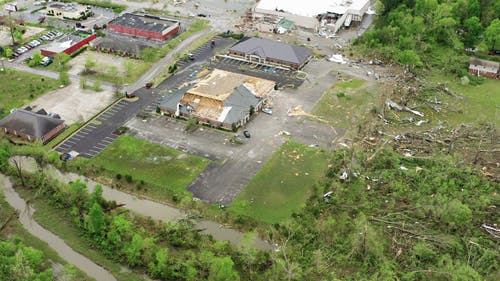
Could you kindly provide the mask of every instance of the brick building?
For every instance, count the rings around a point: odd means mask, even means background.
[[[184,92],[180,91],[166,96],[159,106],[162,113],[185,118],[192,117],[202,123],[216,127],[220,127],[230,130],[242,126],[249,121],[252,113],[257,113],[263,106],[274,89],[275,82],[263,79],[235,73],[215,69],[196,84],[196,85]]]
[[[38,140],[45,143],[60,133],[65,127],[64,120],[47,116],[47,115],[36,113],[22,109],[16,109],[9,115],[0,121],[0,129],[6,133],[17,136],[29,141],[34,141]]]
[[[309,60],[312,54],[312,50],[308,48],[265,39],[252,37],[253,38],[246,38],[231,47],[229,51],[229,55],[247,60],[247,61],[264,64],[275,65],[296,70],[302,68]]]
[[[59,53],[63,52],[69,55],[86,45],[90,42],[96,38],[96,34],[91,33],[82,31],[76,31],[76,32],[66,35],[59,39],[45,46],[41,50],[41,54],[45,56],[54,56]]]
[[[472,74],[479,76],[483,76],[495,79],[500,79],[500,63],[492,61],[475,58],[471,58],[470,61],[469,68],[469,72]]]
[[[132,13],[126,13],[108,22],[108,28],[114,32],[136,36],[150,39],[165,40],[177,34],[180,30],[180,22],[176,20],[164,18],[156,16],[131,14]]]

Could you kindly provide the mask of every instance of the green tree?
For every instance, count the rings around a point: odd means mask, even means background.
[[[486,29],[484,33],[484,38],[486,43],[489,48],[494,49],[500,49],[500,20],[498,19],[494,19],[491,23]]]
[[[125,77],[130,78],[132,77],[135,67],[135,66],[132,61],[128,60],[125,60],[123,63],[124,73]]]
[[[169,256],[168,249],[162,248],[161,248],[157,250],[155,254],[155,258],[154,262],[150,262],[148,265],[148,270],[153,277],[156,278],[166,278],[166,272],[168,264],[168,260]]]
[[[35,66],[40,65],[41,62],[43,58],[43,55],[38,51],[36,52],[34,52],[30,61],[29,62],[29,66],[31,67]]]
[[[470,18],[469,18],[464,21],[464,25],[465,31],[463,42],[464,42],[465,47],[474,47],[479,40],[480,36],[483,31],[483,28],[480,21],[478,17],[474,16]]]
[[[97,61],[92,58],[91,56],[87,56],[85,61],[84,68],[84,72],[85,74],[89,74],[93,72],[95,67],[97,66]]]
[[[107,73],[112,80],[113,85],[115,93],[117,94],[121,92],[122,91],[124,82],[123,79],[119,74],[118,68],[115,66],[113,66],[108,69],[108,73]]]
[[[415,51],[411,50],[405,50],[400,52],[397,56],[397,61],[401,64],[407,66],[411,69],[415,67],[420,67],[424,66],[419,56]]]
[[[127,245],[125,247],[124,251],[126,255],[128,263],[128,265],[133,267],[139,265],[141,262],[142,249],[143,245],[143,241],[142,237],[138,234],[134,234],[134,235],[131,242]]]
[[[57,71],[63,71],[67,69],[66,63],[72,58],[67,54],[63,52],[62,52],[55,55],[54,58],[53,64],[55,65]]]
[[[441,209],[440,216],[441,220],[453,226],[460,226],[466,224],[470,222],[472,216],[472,212],[467,205],[465,205],[457,199],[453,199],[453,200],[446,204],[442,210]]]
[[[235,281],[239,280],[239,276],[237,272],[233,268],[234,263],[230,257],[215,257],[212,261],[210,267],[209,276],[208,280],[213,281]]]
[[[5,56],[9,58],[12,57],[13,52],[11,48],[5,48],[4,50]]]
[[[70,83],[70,79],[69,75],[67,71],[60,71],[59,74],[59,80],[62,85],[69,85]]]
[[[97,238],[100,238],[104,233],[105,228],[106,230],[106,224],[105,220],[104,213],[101,206],[97,203],[94,203],[90,209],[86,221],[87,229],[91,235],[92,235]]]

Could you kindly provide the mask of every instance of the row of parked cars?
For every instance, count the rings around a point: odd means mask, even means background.
[[[33,40],[27,44],[19,48],[13,52],[13,57],[17,57],[33,48],[37,47],[45,41],[51,41],[58,37],[63,35],[63,33],[57,30],[53,30],[39,38],[40,39]]]

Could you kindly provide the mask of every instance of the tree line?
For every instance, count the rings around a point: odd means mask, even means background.
[[[378,15],[374,27],[366,32],[356,42],[369,50],[386,59],[408,67],[412,70],[417,70],[424,67],[428,68],[435,67],[460,76],[466,75],[466,65],[467,57],[464,50],[471,49],[478,56],[486,57],[489,50],[500,49],[500,2],[488,0],[468,0],[448,1],[426,0],[407,0],[403,1],[385,0],[378,0],[375,5]]]

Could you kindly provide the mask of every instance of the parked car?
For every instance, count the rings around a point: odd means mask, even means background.
[[[246,138],[250,138],[251,136],[250,132],[246,130],[244,132],[243,130],[243,134]]]
[[[267,114],[272,115],[272,109],[268,108],[264,108],[263,107],[262,112]]]
[[[194,60],[194,54],[190,53],[188,55],[188,59],[190,60]]]
[[[13,57],[17,57],[21,54],[17,51],[14,51],[12,54]]]
[[[44,66],[46,66],[52,63],[52,61],[53,61],[51,57],[46,56],[41,60],[40,64]]]

